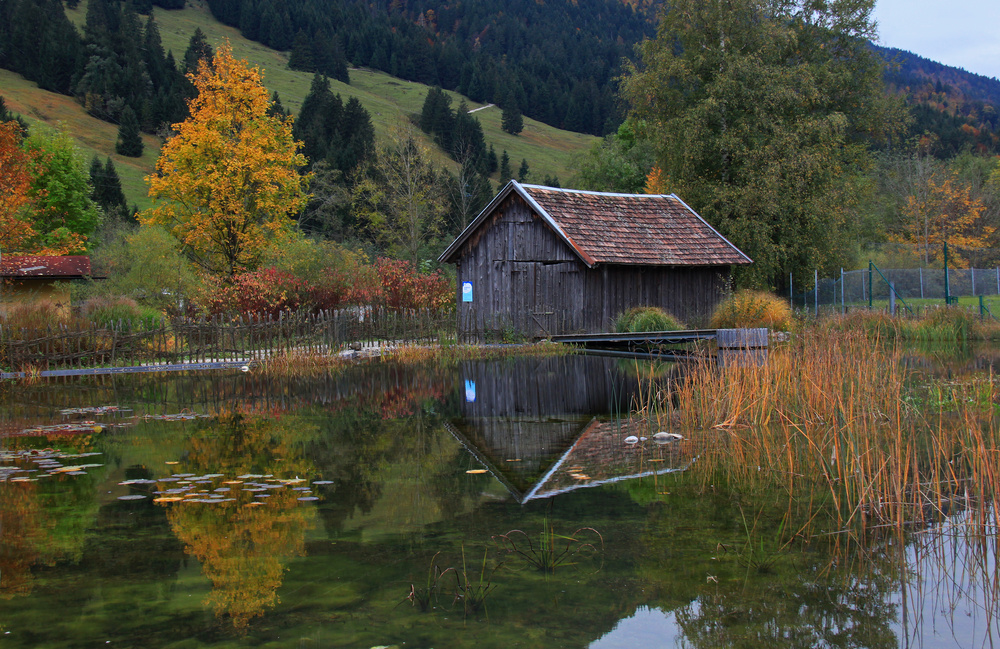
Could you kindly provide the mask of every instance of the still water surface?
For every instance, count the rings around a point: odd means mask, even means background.
[[[780,493],[738,494],[695,476],[696,451],[686,440],[661,442],[622,419],[643,389],[632,361],[574,356],[463,363],[449,368],[376,364],[360,366],[334,378],[268,380],[251,373],[104,377],[5,387],[0,397],[0,647],[595,647],[990,647],[997,632],[996,530],[973,542],[942,528],[915,531],[902,546],[890,536],[846,549],[833,538],[785,544]],[[628,445],[629,434],[649,438]]]

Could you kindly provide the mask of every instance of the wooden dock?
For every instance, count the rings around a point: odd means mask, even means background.
[[[553,342],[557,342],[578,345],[590,351],[599,351],[640,355],[646,355],[687,353],[688,351],[671,346],[687,344],[703,340],[717,340],[720,348],[737,350],[758,349],[766,349],[768,345],[768,329],[697,329],[689,330],[631,333],[602,333],[559,335],[550,337]]]
[[[551,341],[581,346],[587,349],[620,351],[631,353],[638,352],[647,353],[661,349],[668,345],[686,344],[702,340],[714,340],[717,335],[717,329],[702,329],[696,330],[667,331],[634,333],[604,333],[559,335],[551,337]]]

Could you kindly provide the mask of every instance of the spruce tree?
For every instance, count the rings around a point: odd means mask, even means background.
[[[21,116],[10,112],[5,103],[4,97],[0,96],[0,123],[10,121],[15,121],[17,122],[22,133],[22,137],[27,137],[28,133],[28,125]]]
[[[501,121],[502,130],[512,135],[518,135],[523,129],[523,117],[516,103],[511,98],[502,110]]]
[[[288,61],[288,67],[293,70],[298,70],[308,72],[315,72],[317,68],[313,53],[313,44],[309,37],[304,31],[299,30],[294,38],[292,48]]]
[[[116,151],[118,154],[130,157],[139,157],[142,155],[144,146],[141,137],[139,122],[134,112],[131,107],[126,106],[122,113],[122,120],[118,132],[118,138],[116,144]]]
[[[183,62],[184,72],[189,73],[193,73],[197,71],[199,61],[204,60],[211,62],[214,56],[214,52],[205,35],[200,28],[196,28],[189,41],[189,45],[185,52]]]
[[[501,156],[499,170],[500,180],[504,185],[513,178],[512,170],[510,164],[510,159],[506,150],[503,150]]]
[[[127,214],[128,208],[119,177],[110,156],[103,166],[96,155],[92,159],[89,172],[92,188],[91,199],[102,208],[107,217],[116,218]]]
[[[271,105],[267,112],[268,116],[275,117],[283,120],[291,116],[291,112],[283,106],[277,91],[274,91],[271,100]]]
[[[529,167],[526,159],[522,159],[521,165],[520,165],[518,173],[518,182],[523,183],[527,181],[529,174]]]

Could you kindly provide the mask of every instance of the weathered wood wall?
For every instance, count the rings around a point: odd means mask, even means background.
[[[515,333],[531,337],[543,337],[567,333],[588,333],[608,331],[615,315],[634,306],[661,306],[687,322],[706,317],[718,302],[729,274],[729,267],[658,267],[654,266],[602,265],[589,269],[568,245],[560,239],[520,196],[512,194],[466,243],[458,258],[457,275],[459,334],[469,338],[493,338]],[[473,302],[462,302],[462,282],[473,282]]]

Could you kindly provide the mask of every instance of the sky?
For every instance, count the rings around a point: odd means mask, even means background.
[[[986,76],[1000,79],[1000,0],[889,0],[877,0],[873,17],[878,22],[879,44],[909,51],[935,61]]]

